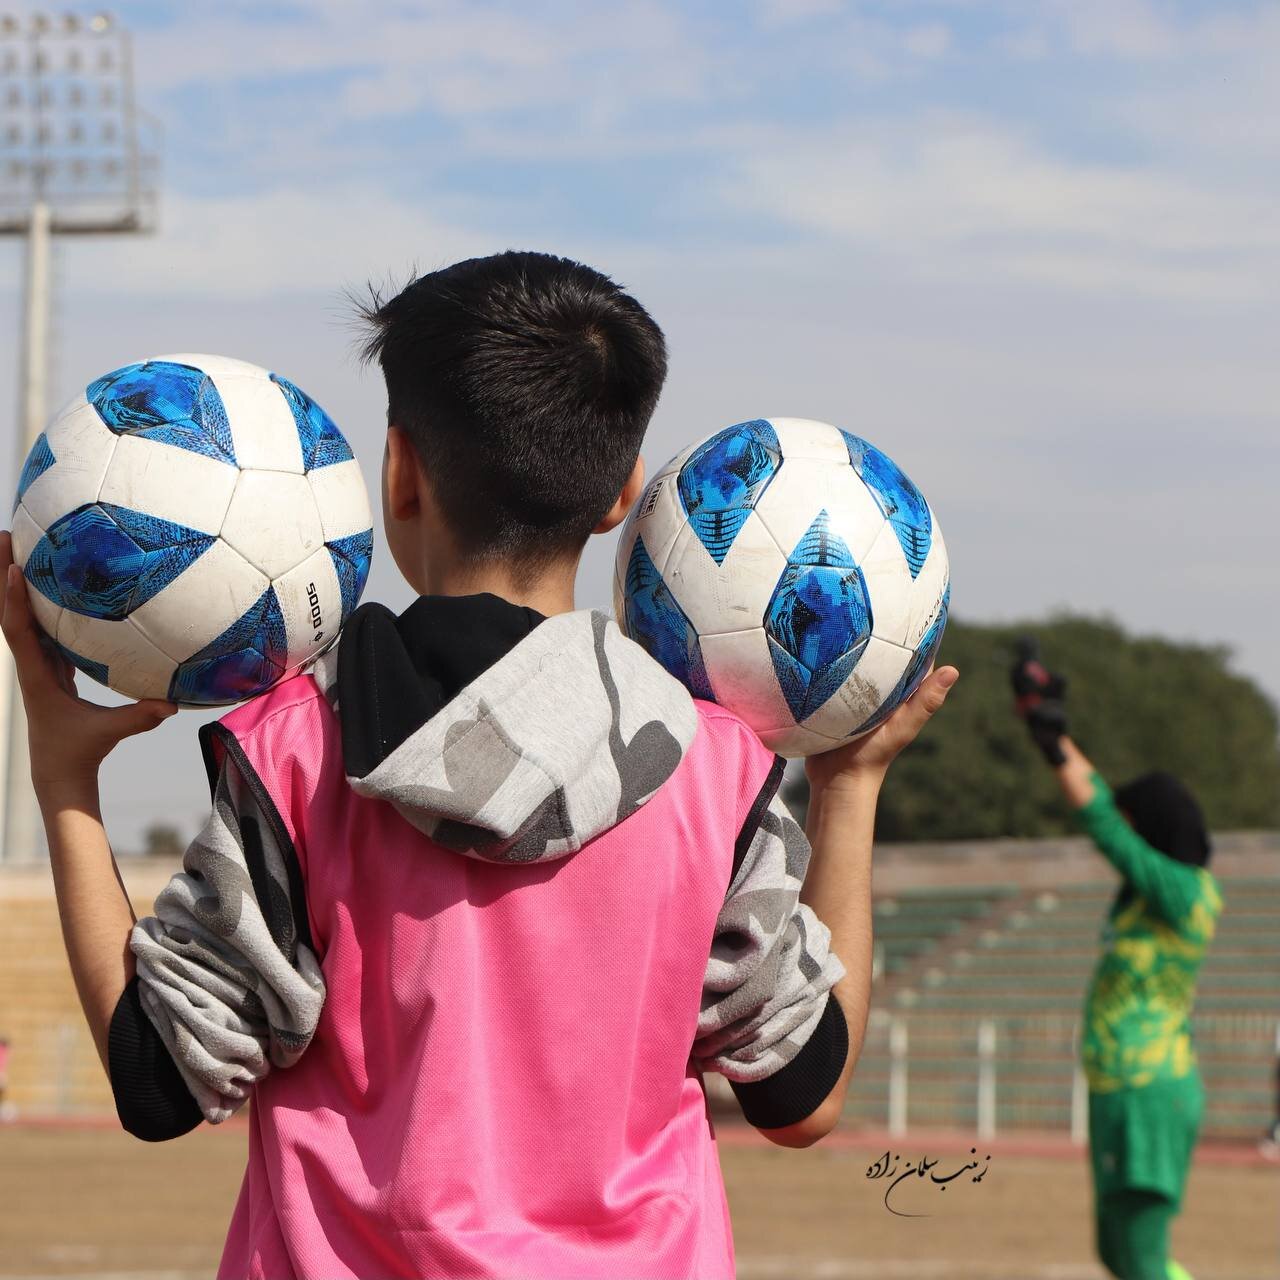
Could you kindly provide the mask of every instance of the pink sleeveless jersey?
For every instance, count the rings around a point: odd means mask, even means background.
[[[700,1079],[689,1063],[713,928],[731,876],[734,843],[775,759],[733,715],[700,702],[695,739],[675,773],[640,810],[569,858],[524,866],[483,862],[447,851],[416,830],[386,803],[356,796],[344,778],[339,721],[310,677],[302,675],[223,719],[265,785],[298,852],[311,929],[328,990],[319,1030],[299,1064],[261,1080],[253,1100],[249,1162],[219,1274],[224,1277],[614,1277],[715,1278],[733,1276],[733,1248],[722,1179]]]

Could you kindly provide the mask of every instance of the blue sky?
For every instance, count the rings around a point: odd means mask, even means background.
[[[375,479],[383,408],[377,379],[356,365],[342,290],[512,245],[568,252],[616,275],[651,308],[672,342],[672,374],[645,450],[651,468],[717,425],[770,413],[824,418],[864,434],[896,457],[931,497],[952,551],[955,613],[975,620],[1039,615],[1057,606],[1110,614],[1135,629],[1231,645],[1239,665],[1280,696],[1270,639],[1280,628],[1275,590],[1276,298],[1280,292],[1280,4],[1138,0],[760,0],[756,3],[218,3],[121,3],[115,11],[134,30],[140,102],[165,125],[161,232],[145,241],[61,245],[54,377],[60,396],[126,360],[177,349],[220,351],[276,368],[304,386],[338,418]],[[193,828],[205,805],[191,716],[185,714],[110,762],[108,816],[125,848],[152,816]],[[19,277],[17,246],[0,246],[0,337],[11,350]],[[606,603],[610,547],[595,546],[584,561],[580,601]],[[369,592],[398,607],[407,597],[383,556]]]

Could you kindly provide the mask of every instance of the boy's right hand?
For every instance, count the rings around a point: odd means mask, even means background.
[[[179,709],[174,703],[152,698],[122,706],[103,706],[77,696],[73,665],[43,636],[32,611],[23,574],[13,562],[11,534],[0,529],[0,628],[12,656],[28,722],[29,757],[33,784],[39,797],[53,796],[83,798],[96,796],[98,771],[107,754],[124,738],[152,729]]]
[[[958,668],[945,666],[932,672],[909,699],[875,730],[835,750],[812,756],[806,760],[805,769],[812,789],[825,789],[845,781],[860,782],[870,778],[878,785],[896,756],[914,740],[927,722],[942,706],[959,676]]]

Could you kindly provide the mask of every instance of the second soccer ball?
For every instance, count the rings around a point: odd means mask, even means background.
[[[919,490],[890,458],[870,443],[835,426],[804,418],[753,419],[721,430],[683,451],[652,480],[623,530],[615,572],[615,611],[625,630],[695,694],[735,711],[781,756],[805,756],[832,749],[882,723],[920,684],[940,645],[949,606],[949,563],[937,520]]]

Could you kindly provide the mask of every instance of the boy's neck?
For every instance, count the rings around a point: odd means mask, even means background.
[[[428,571],[421,595],[462,596],[490,593],[518,606],[532,608],[546,617],[575,610],[574,587],[577,563],[570,566],[550,569],[533,578],[515,577],[501,565],[451,566],[434,566]]]

